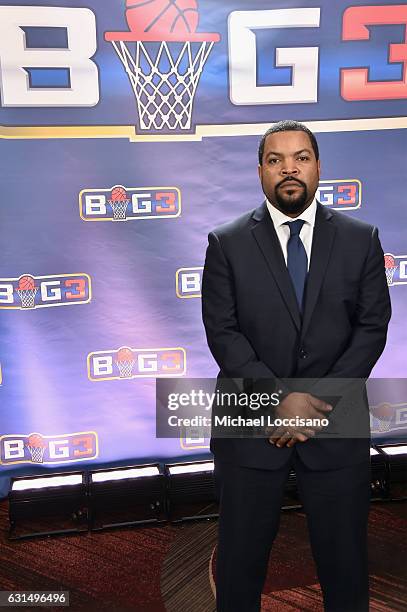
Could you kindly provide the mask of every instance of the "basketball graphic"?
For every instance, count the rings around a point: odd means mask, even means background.
[[[128,199],[127,196],[125,189],[122,187],[114,187],[111,193],[111,200],[114,201],[123,201]]]
[[[20,298],[21,302],[22,308],[35,308],[35,297],[38,289],[35,285],[35,280],[32,276],[28,275],[22,275],[18,280],[18,285],[15,291],[16,291]]]
[[[156,34],[159,39],[169,33],[182,35],[186,33],[192,33],[196,31],[198,24],[199,17],[196,0],[127,0],[126,5],[126,18],[129,29],[134,33],[145,34],[143,33]]]
[[[122,347],[124,348],[119,349],[117,356],[118,361],[132,361],[134,357],[133,354],[132,350],[126,347]]]
[[[393,256],[388,254],[387,253],[384,257],[385,268],[387,269],[396,267],[395,261]]]
[[[120,378],[127,378],[131,377],[134,364],[135,363],[133,351],[127,347],[121,347],[117,353],[117,358],[116,363],[120,373]]]
[[[28,441],[28,446],[31,446],[39,448],[43,448],[47,447],[41,435],[37,434],[33,434],[29,436]]]
[[[395,411],[394,407],[388,403],[382,403],[376,406],[371,406],[370,409],[371,414],[378,420],[378,428],[380,432],[384,432],[389,430]]]
[[[116,31],[105,32],[105,40],[111,43],[120,60],[129,79],[136,99],[140,129],[147,130],[190,130],[195,93],[206,62],[215,43],[220,40],[220,34],[212,32],[198,32],[199,13],[197,0],[126,0],[126,8],[125,15],[129,31]]]
[[[112,209],[113,213],[113,221],[126,221],[126,215],[127,207],[130,201],[126,193],[126,190],[121,186],[117,186],[112,189],[111,193],[111,197],[108,201]]]
[[[19,278],[18,287],[19,290],[33,290],[35,287],[35,281],[33,277],[29,275],[24,275]]]
[[[46,446],[47,446],[42,437],[38,434],[33,434],[28,437],[27,445],[26,445],[31,455],[33,462],[38,463],[42,463],[45,450]]]
[[[397,268],[398,267],[394,257],[392,254],[388,253],[384,254],[384,264],[387,282],[389,287],[390,286],[392,285],[393,281],[394,274]]]

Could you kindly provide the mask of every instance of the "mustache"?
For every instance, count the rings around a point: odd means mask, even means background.
[[[283,185],[287,182],[296,183],[305,188],[306,186],[303,182],[298,179],[294,178],[289,176],[284,179],[279,183],[276,185],[276,189],[280,188]]]

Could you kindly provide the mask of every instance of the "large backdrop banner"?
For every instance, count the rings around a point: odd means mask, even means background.
[[[375,377],[400,378],[405,376],[407,265],[405,185],[407,108],[407,5],[383,0],[223,0],[18,0],[0,0],[0,171],[1,175],[0,342],[0,476],[45,469],[78,469],[111,462],[137,462],[206,456],[209,441],[193,434],[182,439],[155,439],[155,378],[163,376],[215,377],[218,369],[207,348],[201,317],[200,288],[208,231],[261,204],[262,194],[257,176],[257,149],[260,136],[275,121],[291,118],[303,121],[315,132],[321,149],[322,174],[318,197],[322,204],[379,227],[393,308],[387,348],[373,373]],[[407,399],[391,384],[377,401],[379,417],[391,404],[395,416],[378,426],[378,433],[396,436],[407,416]]]

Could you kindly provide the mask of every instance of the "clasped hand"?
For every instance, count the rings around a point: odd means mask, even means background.
[[[275,410],[276,419],[323,419],[332,411],[333,407],[322,400],[310,394],[306,393],[292,392],[286,396]],[[270,443],[278,447],[286,446],[291,447],[298,442],[304,442],[315,435],[317,431],[322,429],[322,426],[306,427],[296,427],[278,426],[273,429],[271,435],[268,439]]]

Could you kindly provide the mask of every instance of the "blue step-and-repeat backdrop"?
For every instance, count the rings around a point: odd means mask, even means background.
[[[192,435],[183,439],[155,439],[155,378],[162,376],[215,377],[218,369],[207,348],[201,317],[200,286],[208,231],[258,205],[263,198],[257,176],[257,149],[260,136],[273,122],[290,117],[303,121],[316,133],[321,149],[322,175],[318,196],[324,205],[379,226],[393,308],[387,347],[372,375],[397,379],[406,375],[407,246],[405,236],[407,213],[405,198],[407,103],[407,5],[383,0],[279,0],[176,0],[127,1],[123,0],[0,0],[0,164],[1,186],[0,223],[0,479],[5,493],[9,475],[52,469],[77,469],[115,462],[129,463],[208,456],[208,440]],[[407,398],[391,384],[374,401],[372,433],[397,438],[407,417]]]

